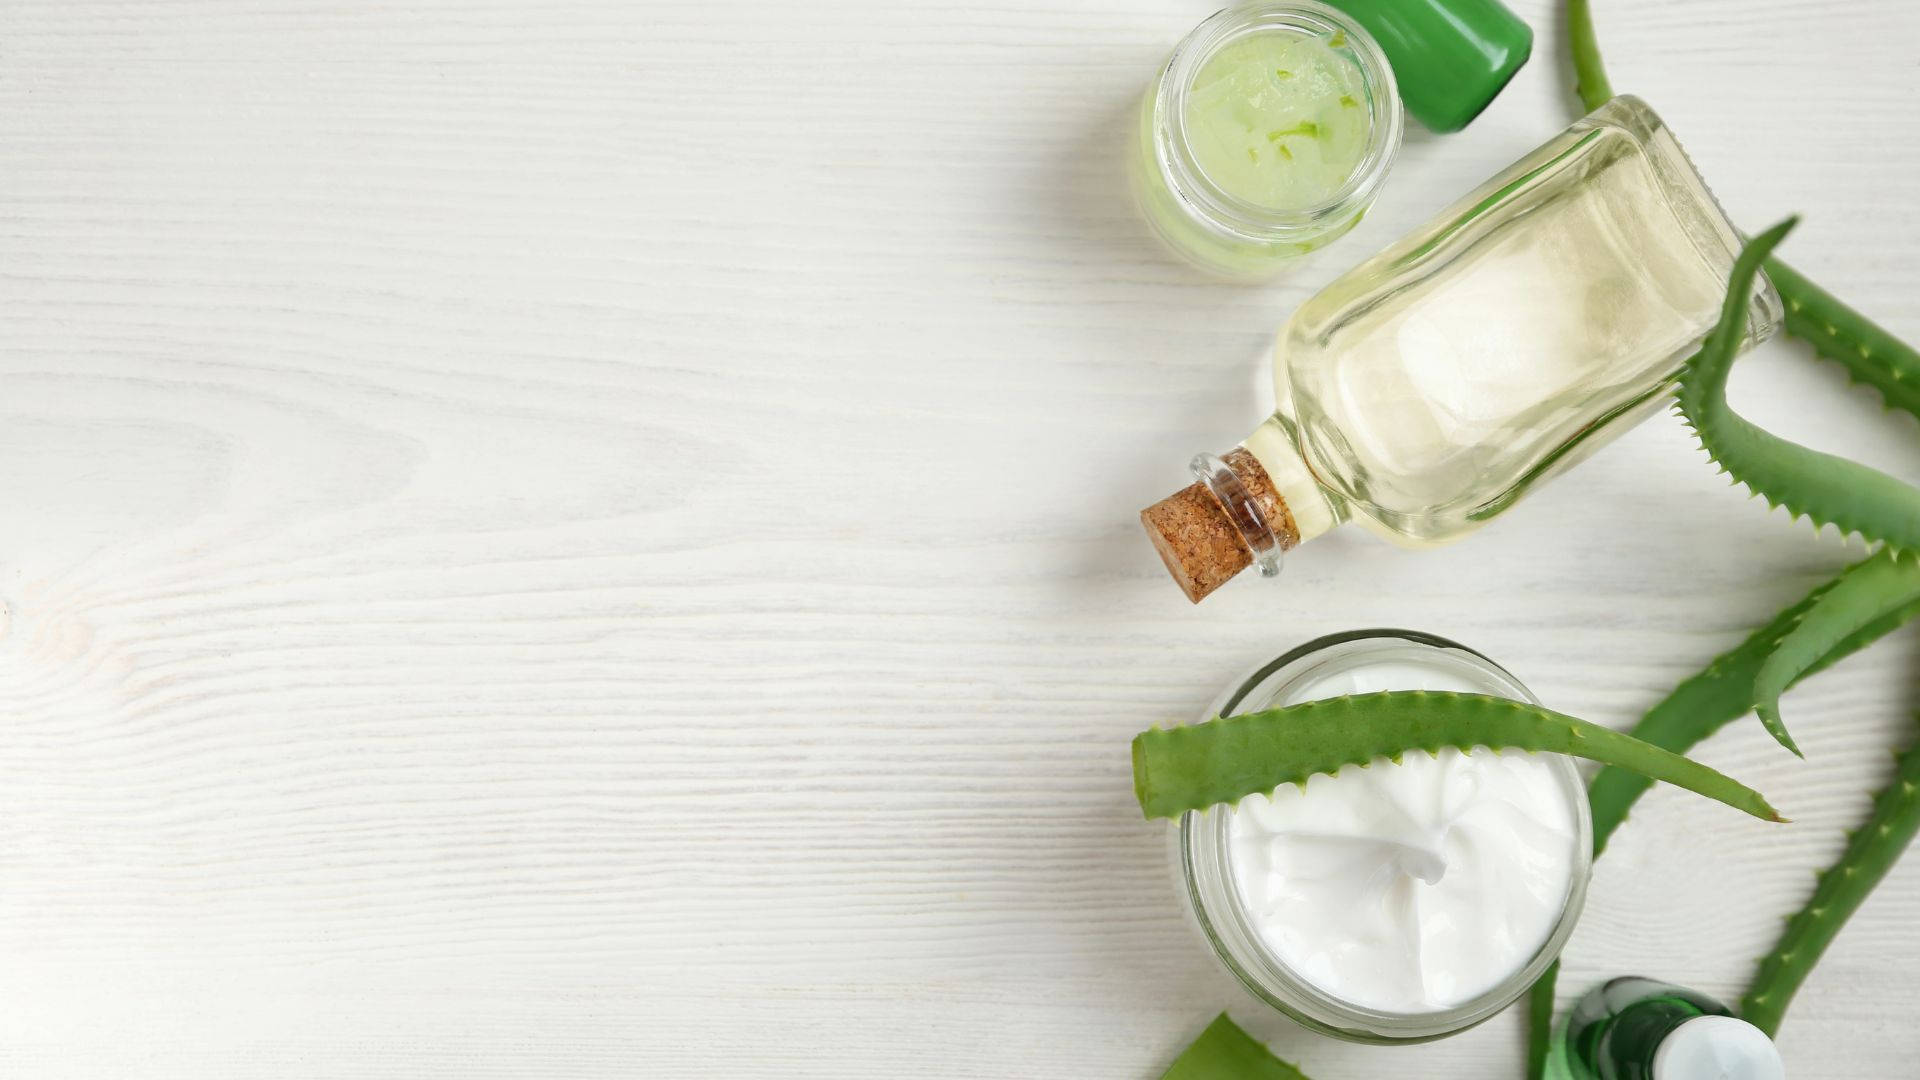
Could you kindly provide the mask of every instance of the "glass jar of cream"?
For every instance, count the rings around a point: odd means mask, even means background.
[[[1144,95],[1130,159],[1134,191],[1149,225],[1177,253],[1216,275],[1249,280],[1272,276],[1293,260],[1337,238],[1358,223],[1385,178],[1400,143],[1403,113],[1391,68],[1376,42],[1352,18],[1313,0],[1247,3],[1218,12],[1202,23],[1177,46]]]
[[[1338,1038],[1371,1043],[1417,1042],[1443,1037],[1482,1022],[1516,1000],[1556,958],[1580,916],[1590,871],[1591,825],[1584,787],[1572,761],[1562,756],[1481,749],[1407,753],[1399,763],[1379,761],[1243,800],[1237,807],[1186,813],[1173,830],[1182,897],[1215,955],[1253,995],[1310,1029]],[[1535,700],[1518,680],[1486,657],[1445,639],[1403,630],[1365,630],[1319,638],[1266,664],[1225,691],[1207,716],[1230,715],[1343,694],[1406,689],[1452,690]]]

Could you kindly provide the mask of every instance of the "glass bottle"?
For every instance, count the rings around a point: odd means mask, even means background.
[[[1784,1080],[1785,1070],[1780,1055],[1767,1035],[1709,996],[1644,977],[1622,977],[1611,980],[1580,998],[1556,1029],[1549,1052],[1547,1074],[1553,1080]]]
[[[1450,542],[1488,522],[1537,484],[1575,464],[1659,407],[1680,368],[1716,324],[1741,239],[1661,119],[1640,100],[1624,96],[1609,102],[1475,190],[1433,220],[1344,275],[1297,309],[1279,336],[1275,362],[1276,411],[1233,452],[1194,459],[1195,484],[1142,512],[1142,521],[1170,571],[1195,603],[1248,564],[1274,575],[1282,552],[1349,519],[1403,546]],[[1780,320],[1780,300],[1763,277],[1756,282],[1743,349],[1769,337]]]
[[[1374,200],[1402,140],[1402,109],[1392,70],[1377,44],[1353,18],[1314,0],[1262,0],[1221,10],[1203,22],[1177,45],[1144,93],[1128,161],[1131,185],[1144,218],[1170,250],[1215,276],[1245,281],[1271,277],[1299,258],[1351,230]],[[1297,73],[1257,62],[1272,58],[1289,67],[1284,52],[1297,43],[1312,49],[1316,70]],[[1273,175],[1292,176],[1297,182],[1275,186]]]

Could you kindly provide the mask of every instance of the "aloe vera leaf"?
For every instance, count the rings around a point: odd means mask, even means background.
[[[1527,1080],[1543,1080],[1553,1023],[1559,961],[1555,960],[1529,989],[1528,1007]]]
[[[1677,396],[1680,410],[1713,460],[1726,472],[1774,506],[1785,506],[1795,518],[1806,517],[1818,528],[1833,524],[1842,532],[1900,548],[1920,547],[1920,491],[1882,472],[1834,455],[1815,451],[1770,434],[1734,413],[1724,399],[1727,376],[1747,326],[1747,310],[1755,277],[1762,262],[1798,221],[1791,217],[1748,242],[1735,264],[1721,319],[1701,349],[1682,367]]]
[[[1615,96],[1610,84],[1598,46],[1589,0],[1568,0],[1569,39],[1576,82],[1575,88],[1586,110],[1592,111]]]
[[[1309,1080],[1297,1068],[1273,1055],[1265,1046],[1238,1026],[1224,1012],[1215,1018],[1196,1040],[1180,1055],[1163,1075],[1161,1080]]]
[[[1705,669],[1680,684],[1667,697],[1647,712],[1630,733],[1649,743],[1682,754],[1752,708],[1756,674],[1780,641],[1798,625],[1803,614],[1829,592],[1868,568],[1874,558],[1854,564],[1818,586],[1734,648],[1716,657]],[[1589,794],[1596,860],[1639,796],[1652,786],[1653,780],[1628,770],[1608,765],[1590,783]],[[1920,613],[1920,602],[1912,602],[1864,625],[1838,642],[1817,662],[1795,676],[1795,682],[1815,674],[1879,639]],[[1551,1017],[1556,991],[1557,963],[1531,988],[1530,1009]],[[1549,1031],[1536,1023],[1529,1037],[1529,1080],[1542,1080]]]
[[[1837,934],[1903,853],[1920,827],[1920,744],[1898,755],[1893,781],[1876,796],[1868,821],[1851,835],[1841,857],[1819,876],[1807,905],[1789,919],[1773,949],[1761,961],[1755,976],[1740,1002],[1743,1017],[1770,1035],[1775,1034],[1795,993]]]
[[[1674,753],[1684,753],[1754,707],[1753,689],[1759,670],[1780,641],[1798,625],[1802,616],[1829,591],[1866,571],[1873,558],[1853,564],[1783,611],[1734,648],[1716,657],[1701,671],[1678,685],[1667,697],[1649,710],[1628,734]],[[1622,768],[1604,767],[1588,787],[1596,857],[1603,852],[1611,833],[1624,821],[1635,800],[1653,784],[1649,778]],[[1804,679],[1865,647],[1920,613],[1920,601],[1889,612],[1843,638],[1793,681]]]
[[[1778,259],[1769,258],[1765,270],[1785,303],[1784,326],[1786,332],[1809,343],[1819,355],[1842,365],[1852,381],[1878,390],[1885,404],[1920,417],[1920,352],[1845,304]]]
[[[1417,690],[1380,692],[1323,699],[1191,725],[1141,732],[1132,747],[1136,795],[1147,818],[1169,817],[1267,792],[1287,783],[1304,784],[1309,777],[1417,749],[1432,752],[1450,746],[1464,751],[1480,746],[1563,753],[1627,768],[1699,793],[1762,819],[1784,821],[1758,793],[1705,766],[1623,734],[1536,705],[1489,695]]]
[[[1778,643],[1757,672],[1752,693],[1758,714],[1770,733],[1792,752],[1800,753],[1783,724],[1778,700],[1792,682],[1847,637],[1893,612],[1907,609],[1920,600],[1920,560],[1885,548],[1821,594],[1799,617],[1795,625]]]

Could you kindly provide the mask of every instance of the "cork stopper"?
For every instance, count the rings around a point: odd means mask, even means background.
[[[1276,573],[1278,553],[1296,546],[1300,539],[1291,515],[1264,468],[1243,446],[1220,458],[1201,454],[1192,465],[1198,481],[1140,512],[1142,523],[1162,561],[1192,603],[1197,603],[1226,581],[1259,560],[1264,574]]]

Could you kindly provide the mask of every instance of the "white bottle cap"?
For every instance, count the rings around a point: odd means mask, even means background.
[[[1663,1040],[1656,1051],[1651,1070],[1653,1080],[1785,1080],[1784,1064],[1774,1044],[1760,1029],[1735,1017],[1709,1015],[1686,1020]]]

